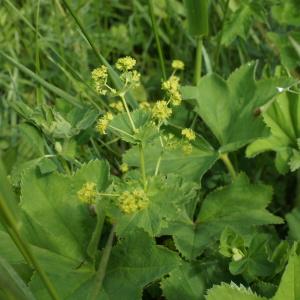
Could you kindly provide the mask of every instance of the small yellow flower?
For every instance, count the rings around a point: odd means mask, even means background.
[[[139,105],[140,108],[143,109],[149,109],[151,107],[149,102],[145,101],[142,101]]]
[[[129,71],[133,69],[136,63],[136,60],[133,58],[129,56],[125,56],[127,57],[119,58],[116,63],[116,68],[122,72],[124,72]]]
[[[98,68],[94,69],[91,74],[92,75],[92,79],[95,81],[104,80],[106,80],[108,76],[108,70],[106,66],[103,65]]]
[[[180,78],[178,76],[172,75],[170,78],[162,83],[162,89],[170,93],[175,92],[173,91],[178,91],[180,84]]]
[[[97,195],[97,188],[95,183],[93,182],[88,182],[83,185],[83,186],[77,193],[78,198],[84,203],[91,204],[95,204],[95,199]]]
[[[182,96],[179,90],[180,86],[180,80],[178,76],[172,75],[170,78],[162,83],[162,89],[165,90],[167,95],[169,99],[168,99],[171,103],[172,105],[176,106],[180,105],[182,100]]]
[[[113,118],[113,114],[109,112],[106,113],[106,114],[99,119],[96,126],[96,130],[101,134],[106,134],[106,130],[108,127],[109,123]]]
[[[182,147],[182,151],[183,149],[184,154],[188,155],[191,154],[193,149],[191,144],[187,143],[188,144],[184,144]]]
[[[172,104],[172,105],[177,106],[181,104],[182,100],[182,96],[179,91],[175,91],[171,93],[170,93],[169,97],[170,101]]]
[[[114,109],[118,111],[118,112],[122,112],[124,111],[124,107],[122,101],[118,101],[118,102],[111,103],[109,106]]]
[[[183,61],[179,60],[173,60],[172,63],[172,68],[176,70],[184,70],[184,65]]]
[[[130,192],[128,191],[123,192],[120,196],[118,200],[119,200],[119,206],[122,211],[127,214],[130,214],[146,208],[149,204],[149,199],[145,192],[140,189],[136,189]]]
[[[168,135],[163,136],[164,142],[164,147],[169,150],[174,150],[180,146],[180,145],[179,141],[175,138],[174,134],[169,133]]]
[[[153,118],[154,118],[161,122],[165,121],[170,117],[172,113],[172,109],[168,107],[168,105],[166,101],[162,100],[156,102],[152,109],[152,114]]]
[[[140,80],[141,74],[135,70],[131,70],[133,71],[126,71],[123,73],[122,73],[120,77],[121,79],[125,84],[126,85],[130,85],[132,87],[136,87],[140,85]]]
[[[98,68],[94,69],[91,74],[92,78],[94,82],[96,92],[99,94],[103,95],[107,94],[108,90],[106,84],[108,76],[108,70],[106,66],[103,65]]]
[[[192,141],[196,139],[196,135],[194,131],[193,130],[189,128],[184,128],[186,129],[183,129],[181,133],[187,140]]]
[[[110,112],[108,112],[103,116],[109,121],[113,120],[113,114]]]
[[[122,163],[119,168],[120,168],[121,172],[124,173],[128,172],[129,168],[128,164],[126,163]]]
[[[135,70],[134,70],[130,72],[131,77],[130,80],[131,84],[138,85],[140,84],[140,80],[141,74]]]

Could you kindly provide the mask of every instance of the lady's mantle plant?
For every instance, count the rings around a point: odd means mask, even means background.
[[[108,145],[110,140],[118,142],[125,150],[121,159],[114,159],[111,165],[103,158],[79,165],[67,175],[54,171],[49,164],[50,158],[43,162],[39,161],[22,172],[20,184],[21,192],[21,203],[10,208],[20,225],[13,234],[18,242],[14,244],[9,236],[10,226],[0,231],[1,238],[0,253],[5,260],[31,273],[33,264],[26,252],[20,254],[27,246],[45,273],[51,295],[43,286],[45,279],[40,272],[34,272],[26,291],[32,299],[68,299],[141,299],[144,292],[151,287],[159,286],[166,299],[205,299],[284,299],[283,292],[289,286],[298,293],[292,270],[298,270],[300,262],[298,245],[280,238],[273,226],[284,223],[283,218],[271,213],[267,208],[272,200],[273,191],[271,187],[260,182],[252,183],[244,172],[237,171],[228,155],[249,144],[246,154],[250,156],[266,150],[281,151],[280,145],[285,145],[285,153],[292,155],[275,158],[296,169],[298,165],[297,158],[297,134],[290,136],[289,142],[283,141],[277,126],[281,120],[272,119],[275,110],[284,114],[287,118],[295,112],[285,110],[292,98],[297,108],[299,98],[288,93],[294,82],[282,78],[262,79],[257,82],[254,78],[255,63],[248,63],[235,71],[225,80],[214,74],[203,77],[197,86],[180,86],[180,74],[184,69],[184,63],[176,59],[172,63],[173,72],[161,85],[161,98],[156,101],[142,101],[137,104],[128,102],[130,93],[140,85],[141,76],[135,68],[137,62],[129,56],[117,60],[115,65],[123,85],[119,90],[111,86],[108,68],[103,65],[91,72],[96,92],[105,96],[108,102],[107,109],[102,111],[98,119],[89,124],[88,129]],[[204,195],[201,190],[201,179],[220,159],[228,171],[227,184],[213,189]],[[188,127],[177,125],[176,119],[187,106],[191,106],[214,136],[211,140],[214,146],[209,143],[194,125]],[[64,143],[61,135],[50,133],[43,127],[44,133],[54,145],[59,157]],[[293,228],[298,211],[286,216],[292,234],[296,234]],[[28,123],[33,122],[38,128],[41,120],[33,113],[26,118]],[[30,244],[23,244],[17,239],[20,232]],[[8,191],[10,198],[14,199],[12,192]],[[271,127],[271,131],[266,130],[266,124]]]

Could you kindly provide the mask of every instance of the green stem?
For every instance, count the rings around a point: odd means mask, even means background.
[[[154,176],[157,176],[158,174],[159,169],[161,162],[163,154],[163,151],[162,151],[158,159],[155,170]]]
[[[121,194],[117,194],[103,193],[97,193],[97,196],[101,196],[114,197],[119,197],[120,195]]]
[[[145,191],[147,188],[147,182],[145,166],[144,149],[143,145],[141,144],[139,144],[140,161],[140,166],[143,183],[144,189]]]
[[[118,128],[111,125],[108,125],[108,127],[112,129],[128,136],[132,138],[133,140],[134,138],[134,136]]]
[[[92,289],[90,300],[96,300],[98,296],[102,289],[103,281],[105,276],[108,263],[112,248],[114,238],[115,226],[114,224],[109,235],[109,236],[104,249],[103,252],[99,265],[98,269],[95,276],[95,284],[93,290]]]
[[[215,68],[216,68],[218,64],[220,51],[221,47],[221,43],[224,30],[224,26],[227,15],[229,4],[229,0],[227,0],[225,4],[224,14],[223,17],[220,33],[218,37],[216,50],[214,60],[214,64]]]
[[[37,1],[37,6],[35,24],[36,29],[35,34],[35,66],[36,74],[39,75],[40,75],[40,57],[39,38],[39,18],[40,4],[40,0]],[[42,104],[42,93],[41,86],[39,83],[37,86],[36,94],[37,100],[37,104]]]
[[[99,60],[103,63],[103,58],[98,51],[94,43],[87,32],[83,26],[81,22],[67,1],[68,0],[62,0],[66,8],[69,12],[79,27],[87,41],[92,49]]]
[[[121,98],[126,111],[130,122],[132,128],[134,133],[137,131],[134,123],[132,118],[128,107],[124,96],[122,95],[120,95]]]
[[[154,34],[158,52],[161,70],[162,71],[163,79],[165,80],[167,79],[165,67],[164,57],[162,49],[160,42],[158,31],[158,28],[154,14],[154,12],[152,0],[148,0],[149,10],[150,17],[151,19],[152,27]]]
[[[159,136],[160,140],[160,145],[161,143],[162,150],[158,159],[155,170],[154,176],[157,176],[158,174],[158,173],[160,166],[163,154],[164,154],[164,146],[163,141],[161,136]]]
[[[197,43],[196,58],[195,67],[194,80],[194,84],[197,86],[201,78],[202,64],[202,46],[203,42],[202,37],[197,37]]]
[[[232,178],[234,179],[237,175],[232,163],[231,164],[231,160],[229,158],[227,153],[223,154],[220,157],[223,162],[228,170]]]
[[[31,251],[30,246],[26,242],[21,236],[18,229],[16,221],[10,210],[1,196],[0,198],[0,211],[4,218],[6,224],[3,225],[8,228],[8,232],[26,261],[27,261],[29,265],[32,265],[41,279],[49,293],[49,294],[53,300],[60,300],[55,288],[54,287],[48,277],[39,264]]]

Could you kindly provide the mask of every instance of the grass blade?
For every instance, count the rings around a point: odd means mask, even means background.
[[[164,57],[158,33],[158,28],[156,20],[154,14],[153,4],[152,0],[148,0],[149,12],[151,20],[152,25],[152,29],[154,33],[155,38],[157,47],[161,69],[163,77],[164,80],[168,79],[167,78],[166,74]]]
[[[101,64],[105,65],[108,69],[109,73],[109,75],[116,89],[121,89],[123,85],[118,74],[117,74],[113,68],[108,62],[100,53],[97,49],[94,43],[78,17],[70,5],[69,5],[67,0],[62,0],[63,3],[70,14],[71,15],[78,26],[81,32],[86,39],[88,43],[99,60]],[[131,106],[135,108],[138,106],[137,103],[130,93],[128,92],[126,96],[126,99]]]
[[[44,87],[58,96],[62,98],[71,104],[80,108],[84,107],[83,106],[76,98],[70,95],[61,89],[46,81],[42,78],[20,63],[13,58],[5,54],[4,52],[0,51],[0,54],[21,71],[30,77]]]

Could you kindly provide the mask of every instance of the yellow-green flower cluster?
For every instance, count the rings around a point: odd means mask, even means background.
[[[125,56],[127,57],[119,58],[117,61],[115,65],[118,70],[122,73],[120,76],[121,80],[124,82],[125,88],[138,86],[140,83],[140,77],[141,77],[140,73],[132,69],[134,68],[136,64],[136,60],[129,56]]]
[[[182,146],[182,150],[184,153],[184,154],[188,155],[192,153],[193,149],[192,145],[189,143],[184,143]]]
[[[114,102],[109,105],[109,106],[119,112],[123,112],[124,110],[124,106],[122,102],[123,101],[116,101],[118,102]]]
[[[133,58],[129,56],[125,56],[127,57],[119,58],[117,61],[115,65],[116,65],[116,68],[122,72],[126,72],[132,70],[136,64],[136,60]]]
[[[106,114],[101,117],[98,121],[96,126],[96,130],[101,134],[106,134],[106,130],[110,122],[113,118],[113,114],[109,112],[106,113]]]
[[[193,130],[189,128],[186,128],[182,130],[181,133],[187,140],[192,141],[196,139],[196,135],[194,131]]]
[[[93,182],[86,182],[82,187],[77,193],[78,198],[84,203],[90,204],[95,204],[95,200],[97,195],[97,187],[95,183]]]
[[[129,168],[128,164],[126,163],[122,163],[119,168],[121,169],[119,170],[123,173],[124,173],[128,172]]]
[[[170,78],[162,83],[162,89],[167,92],[168,101],[171,102],[172,105],[176,106],[180,105],[182,100],[182,96],[179,90],[180,86],[180,79],[178,76],[172,75]]]
[[[107,85],[106,86],[108,75],[108,71],[106,66],[103,65],[98,68],[94,69],[91,74],[93,80],[95,85],[96,92],[102,95],[103,95],[107,94],[108,90]]]
[[[162,100],[160,100],[155,103],[152,109],[152,114],[153,118],[159,121],[159,122],[163,122],[167,120],[171,115],[172,113],[172,109],[168,107],[168,103],[166,101]]]
[[[184,63],[180,60],[173,60],[172,63],[172,65],[171,65],[174,70],[184,70]]]
[[[122,193],[118,199],[119,201],[119,206],[122,211],[126,214],[131,214],[143,209],[145,209],[149,204],[149,199],[144,190],[140,189],[136,189],[132,191],[126,191]]]
[[[145,109],[146,110],[150,109],[151,106],[149,102],[145,101],[141,101],[143,102],[140,102],[139,106],[141,109]]]
[[[166,149],[170,150],[174,150],[180,146],[180,143],[178,139],[176,139],[174,134],[169,133],[169,134],[163,136],[164,146]]]

